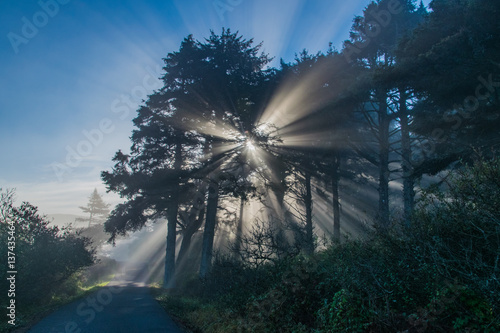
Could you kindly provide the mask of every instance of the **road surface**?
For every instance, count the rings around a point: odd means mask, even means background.
[[[130,281],[114,281],[107,286],[88,296],[65,306],[50,315],[31,328],[28,332],[33,333],[116,333],[154,332],[183,333],[150,294],[147,285]]]

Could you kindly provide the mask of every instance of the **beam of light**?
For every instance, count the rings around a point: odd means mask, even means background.
[[[320,128],[314,123],[309,122],[305,119],[330,103],[333,98],[332,94],[326,92],[325,83],[332,81],[330,64],[326,61],[318,63],[307,72],[302,74],[300,80],[293,76],[286,79],[259,118],[255,132],[264,134],[274,132],[282,138],[283,142],[277,146],[292,148],[301,148],[319,145],[324,148],[331,148],[335,143],[335,139],[329,130]],[[216,122],[208,116],[201,114],[194,109],[188,107],[181,112],[187,121],[180,124],[183,129],[196,132],[206,137],[210,137],[221,140],[212,145],[212,155],[219,155],[226,154],[224,158],[214,162],[216,169],[211,172],[212,176],[227,168],[233,163],[238,163],[236,151],[240,151],[240,155],[248,160],[249,165],[253,164],[260,168],[265,177],[269,181],[275,182],[280,180],[277,169],[272,166],[277,154],[264,149],[261,143],[242,133],[242,129],[236,124],[220,119]],[[281,203],[275,192],[269,191],[265,199],[264,205],[257,203],[245,208],[244,217],[244,231],[253,221],[252,216],[257,216],[263,221],[269,220],[279,228],[285,227],[285,211],[298,203],[286,195]],[[314,211],[314,224],[320,226],[317,234],[324,233],[332,229],[331,216],[328,212],[331,208],[331,204],[324,199],[313,193],[313,198],[316,204]],[[218,230],[215,242],[220,248],[232,238],[232,230],[225,226],[221,226]],[[145,241],[143,246],[137,248],[137,256],[131,261],[136,261],[151,255],[147,247],[149,241]],[[293,17],[299,8],[302,0],[295,0],[288,8]],[[345,206],[349,215],[357,215],[355,209]],[[157,233],[163,243],[165,234],[162,230]],[[225,199],[220,203],[229,209],[230,204]],[[275,215],[271,218],[265,214],[273,211]],[[161,264],[157,257],[154,261],[154,266]],[[348,230],[344,224],[341,228]],[[200,96],[196,96],[197,99],[202,100]],[[281,52],[272,52],[277,55]]]
[[[177,128],[187,131],[192,131],[203,135],[225,140],[235,140],[237,135],[240,134],[240,130],[226,121],[211,119],[202,115],[198,112],[185,109],[186,110],[179,111],[179,115],[187,121],[182,122],[178,122],[175,124]]]
[[[251,139],[247,139],[245,143],[246,148],[250,151],[255,151],[256,148],[252,140]]]
[[[272,166],[275,162],[276,160],[276,156],[275,156],[268,151],[266,150],[259,150],[258,160],[262,166],[260,172],[264,177],[267,181],[271,181],[273,183],[278,183],[280,180],[279,176]]]
[[[272,124],[281,129],[307,116],[325,106],[332,100],[332,96],[325,91],[324,86],[332,77],[330,65],[330,61],[320,61],[313,66],[307,73],[301,75],[301,79],[297,80],[293,75],[286,79],[263,112],[258,122],[260,124]]]
[[[153,272],[158,269],[158,265],[162,264],[164,260],[165,238],[166,225],[165,221],[157,221],[152,225],[146,226],[141,230],[132,234],[128,238],[118,240],[115,247],[108,244],[103,247],[103,253],[107,256],[123,263],[115,279],[123,281],[131,281],[141,283],[147,283],[150,279]]]
[[[305,4],[306,0],[287,0],[285,5],[279,1],[261,1],[256,1],[246,2],[254,6],[250,10],[250,17],[255,18],[249,23],[251,26],[250,34],[258,42],[265,41],[263,47],[265,52],[274,55],[284,55],[291,43],[297,37],[294,33],[294,28]],[[274,61],[279,65],[279,58]]]
[[[351,26],[354,13],[360,13],[367,4],[363,2],[353,1],[340,2],[336,1],[329,1],[319,2],[311,2],[310,6],[317,6],[309,18],[310,28],[299,36],[299,45],[310,45],[306,48],[314,52],[323,49],[331,42],[342,41],[349,35],[349,31]],[[318,13],[322,14],[319,18]]]
[[[212,151],[214,155],[219,155],[225,153],[229,153],[236,150],[241,147],[241,144],[232,142],[225,142],[221,143],[215,143],[213,146]],[[211,156],[206,156],[202,158],[202,162],[204,160],[209,160]]]

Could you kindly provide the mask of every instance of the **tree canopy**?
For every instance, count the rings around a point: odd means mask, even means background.
[[[354,20],[349,38],[340,53],[332,48],[313,55],[303,50],[291,64],[281,61],[280,68],[269,68],[270,56],[260,53],[261,45],[223,28],[220,36],[212,31],[208,38],[200,41],[189,35],[182,42],[178,51],[169,53],[164,59],[163,87],[154,92],[139,108],[134,123],[130,153],[116,152],[114,169],[101,173],[108,190],[119,193],[126,201],[114,209],[105,225],[113,240],[119,235],[142,228],[151,220],[165,217],[168,221],[165,284],[173,287],[175,268],[189,251],[199,252],[199,274],[205,278],[210,271],[217,232],[232,228],[234,248],[241,249],[242,227],[247,203],[253,200],[260,204],[260,217],[273,233],[269,235],[287,244],[313,254],[317,238],[313,230],[319,225],[324,233],[340,241],[343,228],[362,229],[356,216],[365,215],[376,229],[388,231],[392,220],[401,214],[408,225],[412,223],[419,180],[447,169],[472,151],[491,155],[498,146],[498,63],[494,60],[499,51],[497,22],[489,13],[499,12],[496,1],[432,1],[430,11],[412,1],[381,0],[372,2]],[[238,222],[222,226],[225,216],[238,216]],[[176,254],[175,245],[179,233],[182,237],[181,252]],[[330,211],[327,219],[323,211]]]

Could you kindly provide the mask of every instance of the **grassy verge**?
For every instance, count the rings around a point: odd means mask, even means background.
[[[158,302],[180,327],[189,333],[203,333],[226,332],[236,332],[238,327],[238,320],[228,311],[222,313],[214,303],[208,303],[204,300],[194,297],[186,297],[178,295],[174,295],[168,294],[164,289],[153,287],[152,293]]]
[[[58,293],[54,294],[51,300],[45,304],[32,305],[19,309],[16,318],[16,325],[13,326],[4,321],[0,322],[0,332],[19,333],[23,333],[28,331],[33,326],[41,320],[61,307],[79,299],[87,296],[97,291],[108,284],[113,279],[114,275],[110,275],[99,282],[89,286],[77,285],[72,294],[68,295],[65,293]]]

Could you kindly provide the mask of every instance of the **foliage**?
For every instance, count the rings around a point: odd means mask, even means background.
[[[331,193],[335,238],[340,240],[341,202],[351,194],[344,184],[352,173],[367,183],[375,183],[378,194],[378,225],[388,228],[390,222],[394,190],[391,181],[402,181],[405,220],[409,223],[414,207],[416,182],[426,173],[439,172],[469,150],[463,146],[475,142],[484,151],[497,144],[498,96],[495,69],[498,65],[491,61],[498,53],[498,20],[487,12],[498,13],[498,1],[436,0],[431,3],[432,12],[428,13],[422,2],[418,7],[415,1],[372,0],[353,23],[349,38],[341,54],[332,48],[312,56],[305,50],[296,57],[294,65],[281,61],[281,69],[266,68],[271,59],[260,51],[262,46],[224,28],[219,36],[212,31],[208,38],[200,41],[189,35],[182,41],[178,51],[168,53],[164,60],[163,87],[149,96],[139,108],[135,119],[130,155],[117,151],[113,170],[101,173],[108,190],[118,193],[127,200],[115,208],[105,226],[113,241],[119,235],[142,228],[148,220],[166,216],[168,222],[168,232],[165,279],[169,281],[178,265],[180,269],[194,234],[202,228],[204,222],[200,275],[204,276],[210,269],[218,212],[225,195],[246,200],[261,185],[272,191],[277,203],[269,208],[283,211],[290,207],[290,197],[296,195],[299,215],[297,224],[305,222],[303,242],[310,254],[314,251],[313,217],[319,205],[313,205],[314,185],[322,182],[327,198]],[[478,90],[490,96],[481,100],[481,114],[470,112],[460,131],[448,133],[438,149],[426,150],[423,144],[436,141],[433,133],[447,132],[457,124],[443,116],[443,109],[449,108],[448,117],[464,113],[453,104]],[[249,258],[260,255],[259,263],[283,257],[276,245],[267,253],[250,253],[254,246],[240,251]],[[486,69],[493,74],[483,80],[487,85],[477,90],[477,75]],[[182,236],[181,254],[175,263],[175,244],[179,229]],[[371,163],[367,172],[359,172],[363,165],[353,160]],[[377,205],[367,192],[368,205]],[[474,17],[486,19],[475,23]]]
[[[95,264],[87,268],[81,272],[78,277],[78,282],[81,287],[85,288],[107,281],[111,280],[114,275],[120,268],[119,263],[115,260],[110,258],[104,257],[100,257]]]
[[[14,191],[2,191],[0,202],[0,243],[7,245],[9,235],[8,222],[12,222],[15,227],[15,246],[14,250],[16,259],[15,267],[18,272],[16,283],[16,298],[22,304],[30,303],[39,304],[50,299],[56,289],[71,276],[83,268],[91,265],[94,261],[94,250],[89,249],[90,240],[79,236],[68,229],[60,229],[55,226],[49,226],[49,222],[45,217],[40,215],[37,208],[26,202],[17,207],[13,203]],[[0,277],[2,290],[9,290],[6,286],[6,270],[2,270]],[[7,246],[2,246],[0,254],[3,258],[7,258]]]
[[[199,293],[190,296],[201,301],[181,314],[191,316],[195,313],[202,319],[210,314],[219,318],[214,324],[213,319],[195,321],[209,332],[216,327],[224,331],[236,323],[240,332],[437,332],[497,332],[500,328],[500,291],[497,277],[499,273],[500,233],[499,217],[500,159],[490,161],[480,161],[472,166],[466,166],[452,176],[447,191],[430,190],[423,193],[411,226],[396,223],[388,233],[375,231],[365,240],[349,240],[331,245],[328,249],[313,256],[298,255],[255,267],[227,258],[215,262],[213,273],[204,281],[200,281]],[[182,302],[182,297],[171,296],[168,302]]]
[[[109,189],[129,200],[116,208],[106,225],[112,236],[141,228],[150,217],[168,215],[169,226],[165,277],[175,269],[175,244],[179,208],[190,215],[181,223],[185,248],[205,220],[200,277],[186,280],[180,290],[210,305],[191,309],[203,318],[228,318],[228,326],[222,319],[202,327],[207,331],[233,327],[235,320],[244,331],[407,331],[495,330],[499,301],[498,272],[499,246],[497,161],[467,167],[451,178],[449,190],[425,190],[415,212],[415,183],[425,174],[435,174],[471,151],[468,144],[474,144],[491,158],[498,142],[498,64],[492,61],[498,53],[498,20],[487,12],[498,13],[498,0],[434,0],[431,14],[411,1],[372,1],[354,21],[349,41],[345,42],[343,54],[331,50],[311,56],[304,50],[293,65],[282,62],[282,70],[263,70],[270,58],[258,54],[260,46],[226,30],[201,42],[188,35],[178,52],[168,54],[165,60],[164,88],[154,93],[138,111],[130,156],[117,152],[113,171],[101,174]],[[236,258],[217,257],[209,275],[217,214],[223,194],[240,198],[242,204],[256,188],[249,179],[257,176],[275,197],[275,210],[288,220],[290,197],[297,196],[298,212],[296,235],[305,234],[306,247],[291,243],[284,223],[269,219],[253,225],[247,236],[237,231]],[[352,167],[359,158],[372,164],[369,174],[360,173],[359,177],[373,183],[378,180],[378,228],[364,239],[340,242],[340,179],[360,166]],[[336,242],[322,253],[314,254],[312,185],[331,181]],[[404,221],[391,226],[392,181],[403,181]],[[274,123],[259,124],[270,109],[279,120]],[[457,101],[474,102],[472,111],[466,109],[472,105],[456,106]],[[284,94],[294,98],[275,103]],[[249,154],[248,143],[259,153]],[[303,219],[307,228],[303,231],[299,224]],[[424,143],[435,144],[428,152]],[[190,194],[200,193],[194,201]],[[351,170],[340,170],[347,164]]]
[[[104,222],[107,217],[109,213],[109,205],[104,202],[102,198],[95,188],[93,192],[89,197],[89,201],[86,206],[80,206],[79,208],[85,213],[89,214],[89,218],[77,218],[76,221],[88,221],[88,227],[90,228],[92,223],[97,223]]]
[[[431,149],[426,148],[426,155],[433,155],[435,166],[429,165],[429,168],[439,171],[452,160],[470,158],[473,148],[487,153],[493,147],[499,147],[498,127],[500,122],[499,105],[500,92],[498,83],[500,76],[498,59],[500,55],[500,23],[496,18],[500,12],[500,2],[493,0],[435,0],[430,3],[432,10],[427,20],[400,44],[398,53],[401,57],[401,61],[396,71],[418,94],[418,100],[414,110],[415,118],[412,128],[414,133],[423,134],[432,144]]]
[[[419,223],[414,226],[419,238],[414,242],[421,242],[420,246],[432,259],[432,263],[439,268],[440,275],[447,279],[457,278],[472,287],[474,291],[486,296],[499,312],[500,308],[500,283],[497,278],[499,271],[498,263],[500,256],[500,158],[489,161],[480,160],[473,165],[457,171],[451,178],[449,191],[445,193],[438,193],[435,189],[426,193],[423,198],[421,208],[415,217]]]
[[[200,205],[187,193],[204,198],[208,192],[206,208],[200,275],[207,271],[211,263],[213,242],[218,207],[219,193],[228,193],[246,198],[253,189],[245,179],[248,175],[246,161],[241,158],[245,146],[242,141],[245,131],[251,131],[258,111],[263,105],[262,89],[268,84],[267,71],[263,68],[271,61],[266,54],[259,54],[261,45],[253,45],[253,40],[248,40],[225,28],[219,36],[212,31],[210,37],[202,41],[195,40],[191,35],[184,39],[179,50],[168,54],[164,61],[163,88],[151,95],[139,109],[134,124],[136,128],[131,136],[132,144],[130,156],[118,151],[113,159],[116,163],[111,172],[102,172],[102,178],[108,190],[118,193],[127,200],[113,210],[105,225],[106,231],[110,233],[112,242],[119,235],[142,228],[149,219],[166,217],[168,222],[167,251],[165,261],[165,284],[173,282],[176,265],[175,261],[176,241],[179,213],[184,211],[181,206],[188,206],[196,218],[184,220],[182,249],[189,248],[189,243],[193,235],[201,226],[201,219],[196,217]],[[221,149],[230,146],[234,148]]]

